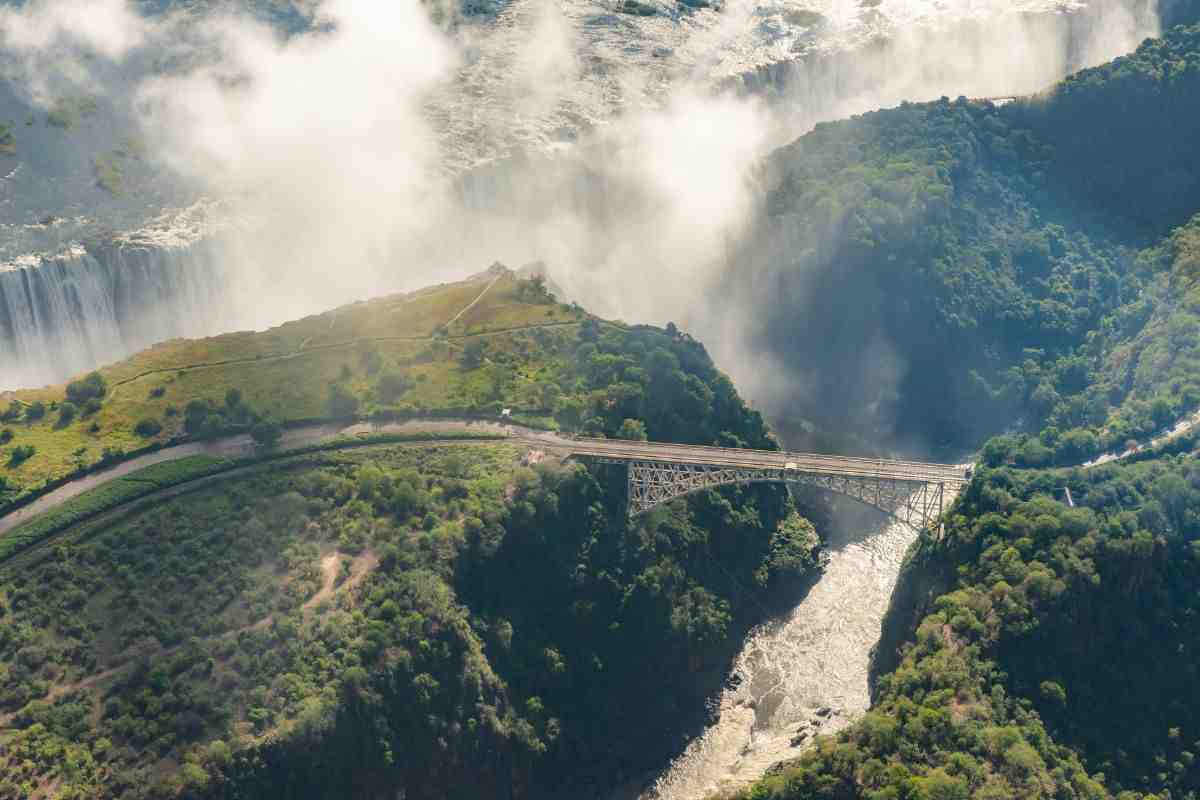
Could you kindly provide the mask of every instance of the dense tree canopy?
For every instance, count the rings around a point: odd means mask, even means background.
[[[805,416],[831,430],[858,433],[871,441],[928,447],[970,445],[1021,420],[1035,430],[1053,413],[1062,419],[1062,429],[1103,425],[1114,403],[1079,397],[1099,356],[1093,331],[1116,328],[1129,337],[1144,323],[1151,307],[1142,294],[1164,269],[1164,261],[1138,253],[1200,208],[1200,175],[1194,143],[1200,136],[1200,28],[1180,29],[1142,46],[1136,54],[1072,77],[1045,95],[1000,106],[964,98],[903,106],[821,126],[770,157],[761,177],[768,188],[761,217],[737,250],[724,292],[742,298],[730,307],[756,309],[754,317],[738,320],[784,369],[793,387],[778,414]]]
[[[22,797],[43,780],[58,781],[68,797],[348,797],[403,790],[408,798],[491,795],[512,786],[517,797],[554,797],[612,783],[618,770],[651,767],[678,748],[678,730],[702,725],[705,698],[718,688],[741,637],[773,600],[787,600],[820,564],[818,534],[777,485],[722,489],[675,502],[634,523],[625,518],[623,470],[546,462],[502,443],[450,446],[385,446],[291,457],[240,478],[113,522],[86,523],[0,567],[0,729],[11,714],[12,731],[0,733],[0,798]],[[697,342],[676,331],[589,323],[541,338],[542,381],[529,383],[561,424],[604,435],[774,447],[760,416],[746,407]],[[233,387],[221,403],[197,399],[183,409],[184,425],[199,434],[247,424],[265,448],[279,435]],[[503,369],[516,361],[510,349],[494,346],[478,369]]]
[[[1196,649],[1200,641],[1200,462],[1191,457],[1169,457],[1136,464],[1070,472],[992,470],[977,478],[955,510],[944,541],[927,540],[917,559],[948,562],[958,574],[932,604],[895,670],[882,679],[872,711],[861,722],[802,757],[797,764],[746,793],[752,798],[1107,798],[1129,792],[1191,798],[1200,788],[1200,687]],[[1064,485],[1071,489],[1077,508],[1054,499]]]

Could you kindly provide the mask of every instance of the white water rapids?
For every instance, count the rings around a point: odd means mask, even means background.
[[[876,514],[841,514],[841,522],[825,544],[831,558],[820,580],[786,617],[761,626],[748,637],[732,669],[732,680],[719,699],[719,719],[687,748],[640,800],[701,800],[719,791],[741,788],[762,777],[768,767],[799,755],[817,734],[831,734],[853,722],[869,708],[868,674],[871,650],[880,638],[882,622],[899,575],[904,554],[917,536],[911,529],[892,520],[881,522]]]

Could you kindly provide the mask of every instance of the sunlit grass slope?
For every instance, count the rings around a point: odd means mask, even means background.
[[[13,500],[115,453],[127,452],[185,435],[243,429],[262,417],[282,423],[319,418],[450,411],[496,412],[501,401],[519,412],[547,415],[560,391],[547,389],[567,364],[553,343],[574,336],[586,313],[555,301],[535,283],[501,269],[458,282],[350,305],[261,332],[238,332],[205,339],[168,341],[101,370],[106,392],[91,407],[79,402],[63,417],[68,384],[0,395],[0,452],[0,503]],[[210,400],[216,412],[206,425],[196,421],[186,429],[188,403]],[[236,390],[237,408],[228,408],[229,391]],[[46,411],[38,418],[39,401]]]

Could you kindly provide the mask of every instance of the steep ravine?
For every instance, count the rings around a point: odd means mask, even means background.
[[[640,800],[701,800],[719,790],[746,786],[762,776],[772,765],[796,757],[816,735],[837,732],[869,709],[872,652],[880,638],[881,626],[897,583],[905,553],[916,538],[915,531],[849,501],[836,504],[836,523],[826,544],[830,559],[819,581],[790,613],[751,632],[734,663],[729,683],[719,698],[718,719],[640,795]]]

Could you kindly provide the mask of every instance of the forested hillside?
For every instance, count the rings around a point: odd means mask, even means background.
[[[923,302],[924,332],[955,333],[947,345],[924,341],[948,359],[949,348],[975,348],[990,371],[955,373],[963,357],[924,366],[957,393],[946,409],[967,398],[960,435],[973,435],[1021,420],[1026,432],[993,438],[982,450],[985,465],[955,505],[942,536],[925,535],[908,562],[885,630],[873,707],[865,718],[738,796],[757,800],[833,798],[1193,798],[1200,792],[1200,696],[1196,649],[1200,642],[1200,464],[1195,433],[1102,466],[1047,469],[1052,463],[1078,464],[1104,448],[1120,449],[1165,428],[1200,404],[1197,286],[1200,199],[1195,144],[1199,130],[1200,28],[1176,29],[1126,58],[1070,78],[1044,95],[997,107],[960,101],[888,111],[890,122],[911,121],[899,133],[874,114],[840,130],[866,137],[881,166],[922,188],[904,208],[916,230],[878,238],[886,226],[867,220],[838,252],[859,252],[863,271],[873,251],[880,286],[903,279]],[[863,207],[885,216],[901,207],[871,200],[864,185],[851,219],[861,223]],[[853,280],[831,266],[829,280]],[[919,252],[934,259],[922,269]]]
[[[500,796],[549,798],[613,785],[621,775],[653,766],[678,748],[680,734],[703,723],[704,700],[718,688],[733,650],[772,600],[788,600],[819,564],[817,534],[778,486],[704,492],[631,523],[625,518],[623,470],[557,462],[500,440],[429,443],[425,440],[323,450],[280,458],[176,497],[149,501],[91,519],[0,561],[0,798],[27,798],[53,787],[58,797],[395,797]],[[444,325],[442,357],[413,360],[385,348],[329,347],[301,373],[288,357],[289,383],[279,396],[267,370],[218,403],[229,364],[206,368],[208,382],[171,368],[120,386],[138,404],[193,387],[198,411],[163,424],[245,430],[262,410],[302,409],[312,388],[318,408],[341,395],[376,410],[401,397],[426,397],[436,382],[442,410],[487,413],[495,402],[520,409],[533,396],[546,424],[568,423],[598,434],[774,447],[761,419],[744,404],[698,343],[674,330],[613,326],[551,303],[538,283],[499,273],[405,298],[408,322]],[[475,348],[455,331],[532,313],[548,327],[544,337],[519,325]],[[342,310],[338,318],[362,335],[394,322],[393,301]],[[125,400],[102,375],[67,390],[101,401],[94,418],[113,421]],[[230,345],[218,341],[174,344],[137,362]],[[480,406],[454,407],[459,391],[478,392]],[[459,297],[479,301],[463,316]],[[259,337],[278,344],[288,329]]]
[[[762,172],[768,189],[762,219],[738,254],[727,289],[760,312],[745,323],[801,389],[787,398],[821,426],[917,449],[969,445],[1015,424],[1037,432],[1049,420],[1061,433],[1084,428],[1100,445],[1149,432],[1139,410],[1126,413],[1136,423],[1104,428],[1126,399],[1125,389],[1098,401],[1083,394],[1111,342],[1092,332],[1115,330],[1126,338],[1140,330],[1151,310],[1143,293],[1171,267],[1162,239],[1200,208],[1200,175],[1194,143],[1200,136],[1200,30],[1179,28],[1108,65],[1074,76],[1041,96],[1000,105],[963,98],[901,107],[822,126],[774,155]],[[1162,393],[1173,414],[1196,406],[1200,393],[1185,381]],[[1071,442],[1062,460],[1076,459]]]
[[[419,416],[498,417],[506,407],[514,420],[541,427],[616,436],[627,417],[645,421],[641,434],[662,441],[743,443],[755,447],[769,446],[760,416],[742,405],[730,380],[716,370],[701,344],[671,328],[670,348],[659,347],[654,331],[605,322],[552,299],[539,279],[524,280],[500,265],[469,280],[351,305],[264,331],[233,333],[207,339],[169,341],[67,384],[0,395],[0,511],[66,479],[121,461],[134,453],[180,442],[243,433],[271,436],[273,427],[332,420],[390,420]]]
[[[1196,755],[1200,750],[1200,691],[1197,680],[1199,547],[1200,463],[1191,454],[1085,471],[989,471],[978,477],[955,510],[943,542],[926,541],[917,559],[937,559],[957,568],[958,580],[932,606],[895,671],[883,678],[872,711],[859,723],[745,794],[750,798],[1101,798],[1153,791],[1156,797],[1190,797],[1200,786]],[[1064,485],[1071,489],[1077,508],[1054,499]]]

